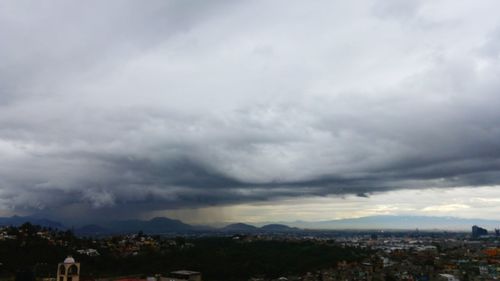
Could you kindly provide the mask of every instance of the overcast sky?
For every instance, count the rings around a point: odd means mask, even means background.
[[[376,214],[435,214],[494,218],[500,209],[476,198],[500,200],[500,97],[500,4],[497,0],[485,1],[430,0],[296,1],[11,1],[0,1],[0,215],[31,214],[70,219],[149,217],[160,214],[197,222],[231,220],[251,221],[340,218]],[[419,196],[432,199],[404,208]],[[399,205],[379,211],[377,205]]]

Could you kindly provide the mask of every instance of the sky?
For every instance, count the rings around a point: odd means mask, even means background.
[[[500,218],[500,78],[500,5],[499,1],[431,0],[291,1],[155,1],[39,1],[9,0],[0,2],[0,188],[0,215],[32,215],[77,221],[168,216],[191,222],[324,220],[380,214],[408,214]]]

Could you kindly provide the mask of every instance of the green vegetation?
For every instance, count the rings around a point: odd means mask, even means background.
[[[67,254],[67,246],[63,244],[70,244],[78,240],[68,231],[60,231],[44,228],[27,223],[18,228],[14,227],[3,228],[3,231],[6,235],[16,237],[16,239],[6,239],[0,242],[0,278],[6,278],[11,277],[19,272],[32,271],[36,272],[40,276],[48,276],[48,274],[54,275],[56,266]],[[49,233],[55,240],[51,242],[36,234],[41,231]],[[66,241],[58,245],[54,241]]]
[[[174,270],[188,269],[202,272],[204,280],[246,280],[253,276],[277,277],[283,275],[304,273],[318,269],[334,267],[338,261],[344,260],[349,261],[360,260],[368,254],[365,250],[351,248],[343,248],[331,242],[284,240],[265,240],[257,239],[250,241],[232,239],[228,237],[219,237],[188,239],[184,238],[170,239],[155,237],[154,247],[143,247],[137,253],[124,255],[115,250],[129,244],[133,245],[134,241],[125,241],[121,236],[95,242],[89,239],[78,239],[69,232],[51,232],[55,239],[45,239],[35,235],[39,228],[29,225],[19,234],[20,239],[0,241],[0,253],[3,277],[11,276],[17,271],[31,268],[38,277],[54,276],[57,263],[62,261],[67,254],[72,254],[82,265],[82,274],[89,278],[111,276],[166,274]],[[101,255],[94,257],[76,254],[77,249],[90,246],[97,248]],[[13,228],[10,233],[16,233]]]
[[[345,260],[349,261],[358,260],[364,257],[367,253],[358,249],[344,248],[330,244],[321,244],[309,241],[296,242],[282,241],[264,241],[244,242],[234,241],[229,238],[206,238],[202,239],[190,240],[196,246],[186,249],[177,248],[164,252],[144,252],[139,255],[122,258],[99,257],[90,259],[86,258],[82,259],[86,271],[110,275],[122,275],[146,273],[150,274],[159,273],[165,274],[171,271],[181,269],[187,269],[199,271],[203,273],[204,280],[245,280],[253,276],[260,276],[277,277],[282,275],[303,273],[317,269],[334,267],[338,261]]]

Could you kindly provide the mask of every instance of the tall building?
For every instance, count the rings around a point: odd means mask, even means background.
[[[80,267],[80,263],[75,262],[74,258],[70,256],[68,256],[63,262],[58,264],[57,276],[57,280],[55,281],[79,281]]]
[[[489,234],[487,230],[476,225],[475,225],[473,226],[472,227],[472,238],[475,239],[479,238],[481,236]]]

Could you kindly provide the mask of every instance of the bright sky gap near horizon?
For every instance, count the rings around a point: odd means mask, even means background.
[[[44,216],[61,220],[90,221],[97,219],[146,218],[162,215],[197,223],[322,220],[383,214],[406,215],[432,215],[500,219],[500,43],[499,1],[407,0],[317,1],[22,1],[0,1],[0,217],[16,214]]]

